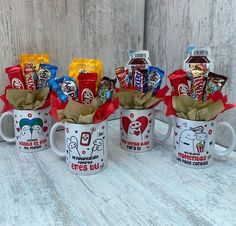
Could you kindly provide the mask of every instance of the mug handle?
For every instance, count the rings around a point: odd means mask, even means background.
[[[65,157],[66,155],[66,154],[65,150],[58,148],[57,144],[56,143],[56,135],[55,137],[56,133],[55,135],[57,129],[59,126],[63,126],[64,128],[64,123],[62,122],[58,122],[54,124],[51,129],[50,136],[50,142],[52,150],[58,155],[62,157]]]
[[[172,123],[169,117],[166,117],[168,125],[168,130],[166,134],[164,135],[162,135],[158,134],[158,138],[156,134],[155,138],[155,141],[159,142],[160,141],[164,141],[168,139],[171,134],[172,130]],[[164,115],[162,111],[158,110],[155,110],[155,116],[158,114],[159,113],[160,113]],[[155,121],[156,117],[154,119]]]
[[[225,128],[229,129],[230,133],[231,133],[232,141],[228,149],[227,149],[223,151],[214,150],[214,155],[218,156],[219,157],[225,157],[229,155],[234,149],[236,144],[236,138],[235,133],[233,128],[229,123],[225,122],[219,122],[218,124],[217,122],[217,127],[227,127]]]
[[[10,116],[14,119],[14,116],[12,111],[8,111],[6,112],[1,115],[0,122],[0,134],[3,139],[8,142],[14,142],[16,141],[16,137],[14,134],[14,137],[8,137],[10,136],[6,135],[5,130],[3,127],[4,124],[3,124],[5,117]]]

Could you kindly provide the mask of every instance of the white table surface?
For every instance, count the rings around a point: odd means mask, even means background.
[[[172,160],[172,153],[171,138],[167,141],[157,145],[153,151],[140,154],[129,153],[119,148],[119,127],[118,120],[109,122],[109,140],[108,144],[109,154],[109,166],[103,172],[92,176],[77,176],[66,171],[64,159],[55,155],[51,149],[33,154],[17,152],[12,144],[0,143],[0,150],[0,225],[16,225],[20,226],[25,225],[109,225],[182,225],[236,225],[236,153],[232,153],[225,161],[217,160],[214,165],[210,168],[200,170],[184,168]],[[157,127],[161,131],[165,131],[165,124],[158,122]],[[58,138],[63,141],[62,132],[59,132]]]

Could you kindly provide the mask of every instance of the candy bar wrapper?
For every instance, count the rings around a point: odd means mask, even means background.
[[[132,76],[129,74],[129,70],[126,68],[122,67],[118,67],[115,69],[115,73],[120,84],[120,87],[123,88],[127,88],[133,84],[132,80]]]
[[[172,88],[172,95],[173,95],[177,96],[181,94],[185,95],[189,95],[189,87],[186,74],[186,71],[180,69],[173,72],[169,75],[168,74],[168,78],[171,84]]]
[[[5,72],[8,74],[9,80],[10,83],[12,88],[19,89],[23,89],[27,88],[25,86],[24,78],[22,72],[21,66],[19,65],[14,65],[16,66],[12,66],[5,69]]]
[[[73,101],[70,97],[68,101],[68,102],[64,107],[58,98],[56,100],[54,96],[54,103],[51,108],[50,111],[51,116],[57,121],[64,121],[74,123],[83,124],[98,123],[105,120],[119,108],[119,102],[117,98],[113,98],[109,101],[99,107],[98,104],[96,97],[90,104],[83,104]]]
[[[111,79],[107,77],[103,77],[100,83],[97,91],[98,105],[100,106],[102,105],[110,99],[112,98],[113,93],[115,89],[116,79]]]
[[[121,89],[117,92],[114,95],[114,96],[119,98],[120,104],[123,107],[129,109],[147,109],[155,106],[163,100],[167,91],[168,91],[168,87],[167,86],[160,90],[161,95],[157,96],[152,96],[152,92],[144,93],[141,92],[136,90],[130,89]],[[163,89],[166,92],[162,92]]]
[[[25,81],[26,88],[33,91],[37,89],[37,73],[39,69],[39,65],[42,64],[47,64],[49,61],[49,56],[46,54],[21,54],[19,58],[21,67],[22,67]]]
[[[55,79],[58,67],[53,65],[47,64],[41,64],[40,63],[39,68],[37,75],[37,89],[40,89],[45,87],[48,86],[48,81],[51,80]]]
[[[97,73],[85,73],[83,74],[79,74],[78,79],[79,83],[78,87],[79,91],[78,96],[79,102],[83,104],[90,104],[94,98],[96,94],[96,83],[98,78]]]
[[[141,92],[145,93],[146,91],[147,79],[146,81],[147,75],[147,69],[143,68],[133,68],[134,73],[133,76],[133,85],[135,89]]]
[[[210,48],[201,48],[191,47],[188,51],[188,56],[184,61],[183,67],[187,72],[188,77],[192,82],[191,86],[190,95],[196,100],[203,100],[203,98],[204,84],[208,75],[209,71],[213,71],[214,69],[214,62],[212,58],[211,57],[211,52]]]
[[[49,63],[49,56],[46,54],[21,54],[19,57],[20,64],[23,69],[25,66],[25,64],[33,64],[33,65],[35,68],[36,72],[38,71],[40,63],[41,64],[45,64]]]
[[[22,89],[7,89],[6,92],[6,99],[9,103],[9,104],[13,106],[14,109],[27,110],[34,110],[42,108],[49,106],[50,103],[48,99],[49,89],[48,87],[35,91],[28,90]]]
[[[217,91],[222,89],[222,88],[226,82],[227,81],[227,77],[222,75],[217,74],[212,72],[209,72],[207,81],[205,86],[204,93],[204,100],[207,100],[209,96]]]
[[[156,93],[159,88],[160,90],[161,84],[165,74],[163,70],[161,68],[154,66],[150,66],[148,67],[147,82],[147,92],[152,91],[153,91],[153,95],[154,94]]]
[[[73,78],[74,78],[75,81],[78,82],[77,77],[80,75],[78,74],[91,73],[97,73],[98,78],[97,81],[96,85],[98,86],[98,85],[101,80],[103,73],[103,64],[101,60],[97,59],[88,59],[78,58],[74,58],[70,64],[69,67],[69,76]]]
[[[200,101],[192,99],[192,97],[184,95],[174,96],[166,96],[164,102],[166,104],[167,108],[166,115],[168,116],[173,115],[190,120],[199,121],[208,121],[213,119],[217,117],[220,113],[235,107],[236,105],[236,104],[228,104],[227,101],[227,96],[223,96],[221,92],[219,91],[218,91],[213,94],[209,100],[205,101]]]
[[[76,83],[74,79],[68,76],[62,76],[62,77],[54,79],[50,79],[49,82],[48,80],[50,88],[55,92],[63,103],[67,102],[69,96],[70,97],[74,99],[77,99],[78,93],[78,91]]]
[[[191,95],[193,99],[197,100],[201,100],[203,99],[204,85],[205,76],[208,70],[205,64],[190,64],[190,71],[192,75],[192,84]]]

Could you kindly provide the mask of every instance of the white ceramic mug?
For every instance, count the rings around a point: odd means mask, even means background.
[[[50,108],[35,110],[17,110],[15,109],[11,111],[6,112],[1,115],[0,122],[0,134],[2,138],[8,142],[16,142],[16,146],[19,151],[24,152],[35,152],[40,151],[46,149],[50,146],[49,139],[49,133],[52,125],[52,121],[51,117],[49,113]],[[4,128],[4,121],[7,116],[11,116],[14,121],[14,127],[15,137],[9,137],[6,133],[6,128]]]
[[[129,109],[121,108],[120,113],[120,145],[122,149],[133,152],[144,152],[152,150],[155,142],[159,141],[163,141],[167,139],[170,135],[172,130],[171,121],[167,117],[168,123],[168,132],[164,135],[154,135],[155,127],[155,115],[160,112],[154,108],[138,110],[136,109]]]
[[[65,122],[57,122],[52,128],[50,135],[50,141],[52,150],[58,155],[66,158],[66,166],[69,171],[76,174],[81,175],[89,175],[98,173],[107,167],[107,122],[106,120],[102,122],[95,124],[77,124]],[[59,148],[56,143],[56,131],[59,126],[65,127],[65,150]]]
[[[174,133],[174,145],[174,157],[177,162],[184,166],[194,168],[204,168],[208,167],[212,165],[214,156],[218,156],[223,157],[228,155],[234,150],[235,146],[235,133],[232,127],[229,123],[225,122],[216,122],[216,120],[206,121],[194,121],[188,120],[181,118],[177,117],[175,118]],[[218,151],[214,149],[215,143],[215,134],[218,127],[224,127],[230,130],[231,138],[232,138],[230,147],[224,151]]]

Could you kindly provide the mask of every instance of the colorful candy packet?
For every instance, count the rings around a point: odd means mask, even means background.
[[[115,77],[115,79],[111,79],[107,77],[103,77],[99,85],[97,93],[98,101],[98,105],[100,106],[106,102],[110,99],[112,98],[113,93],[115,89],[115,85],[117,80]]]
[[[49,58],[47,54],[21,54],[19,58],[20,58],[20,64],[23,70],[23,74],[25,81],[26,88],[32,90],[36,90],[37,88],[37,73],[39,69],[39,65],[45,63],[45,64],[49,62]]]
[[[78,58],[74,58],[70,64],[69,67],[69,76],[73,78],[74,78],[75,81],[79,82],[79,80],[77,80],[78,77],[81,73],[81,75],[85,73],[96,73],[97,75],[97,87],[101,80],[103,73],[103,64],[101,60],[99,59],[88,59]]]
[[[5,69],[6,74],[8,74],[9,80],[10,83],[12,88],[17,89],[23,89],[27,88],[25,86],[24,78],[22,72],[21,66],[19,65],[14,65],[16,66],[12,66]]]
[[[148,67],[147,80],[147,90],[145,91],[150,92],[152,89],[153,91],[154,96],[158,89],[160,89],[161,85],[161,84],[165,74],[164,72],[165,71],[160,68],[155,66],[150,66]]]
[[[59,98],[62,102],[63,103],[64,103],[68,100],[68,96],[74,98],[72,99],[76,100],[78,96],[78,91],[76,83],[74,79],[68,76],[64,76],[59,78],[49,80],[49,85],[53,91],[55,91]]]
[[[204,100],[207,100],[209,96],[209,95],[213,94],[217,91],[222,89],[222,88],[226,82],[227,81],[227,77],[223,75],[221,75],[211,72],[209,72],[207,81],[205,86],[204,95]]]
[[[132,78],[129,73],[129,70],[126,68],[122,67],[118,67],[115,69],[115,73],[120,84],[121,89],[122,88],[126,88],[132,85]]]
[[[202,100],[203,98],[203,94],[204,84],[210,70],[214,70],[214,65],[213,61],[211,57],[211,50],[208,48],[200,48],[192,47],[188,49],[188,57],[184,60],[183,69],[187,71],[188,79],[189,77],[192,81],[191,89],[190,94],[195,100]]]
[[[78,98],[79,102],[83,104],[90,104],[94,98],[96,94],[96,84],[98,77],[97,73],[80,73],[78,76],[78,84],[79,82],[78,89],[79,89]]]
[[[55,79],[58,67],[53,65],[47,64],[41,64],[40,63],[39,68],[37,75],[37,89],[43,88],[47,86],[48,86],[48,81],[52,79]]]

